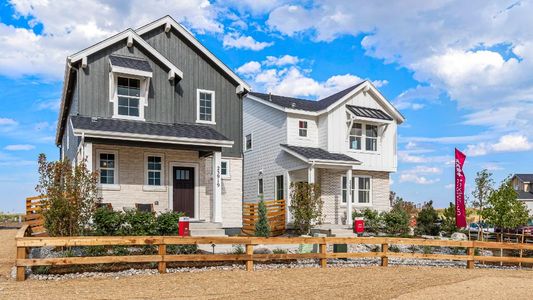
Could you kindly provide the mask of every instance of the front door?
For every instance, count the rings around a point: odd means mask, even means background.
[[[187,216],[193,218],[194,216],[194,188],[195,184],[194,179],[194,168],[190,167],[173,167],[173,210],[177,212],[183,212]]]

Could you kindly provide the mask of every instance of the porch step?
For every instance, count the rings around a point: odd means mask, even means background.
[[[353,232],[353,230],[343,225],[339,226],[340,225],[334,225],[330,226],[322,226],[311,229],[311,234],[326,234],[327,236],[342,237],[355,237],[358,235]]]
[[[195,222],[191,222],[189,225],[190,232],[191,236],[226,236],[225,231],[222,227],[221,223],[196,222]]]
[[[189,224],[189,228],[192,230],[195,229],[220,229],[222,228],[222,224],[220,223],[202,222],[190,222]]]

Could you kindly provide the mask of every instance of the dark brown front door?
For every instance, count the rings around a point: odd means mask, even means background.
[[[195,187],[194,178],[194,168],[188,167],[173,167],[173,210],[177,212],[183,212],[186,216],[190,217],[194,217],[194,185]]]

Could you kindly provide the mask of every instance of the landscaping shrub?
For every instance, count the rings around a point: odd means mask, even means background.
[[[407,234],[409,230],[409,221],[410,217],[406,210],[403,209],[402,206],[395,206],[388,212],[383,212],[381,215],[383,222],[385,226],[385,231],[390,234],[397,234],[401,235],[403,234]]]
[[[455,232],[457,231],[455,215],[455,204],[450,202],[449,207],[444,209],[443,214],[441,219],[442,221],[440,230],[450,234]]]
[[[44,154],[40,154],[38,161],[39,182],[35,189],[41,195],[47,197],[43,201],[43,208],[44,226],[50,236],[72,236],[81,235],[85,233],[90,229],[88,225],[95,208],[98,200],[97,180],[98,174],[87,169],[85,161],[74,165],[68,160],[49,162]]]
[[[125,224],[122,228],[122,234],[125,235],[139,236],[146,235],[157,235],[157,227],[156,218],[154,214],[150,212],[145,212],[137,210],[129,210],[124,214],[124,218]]]
[[[322,220],[322,210],[323,202],[320,196],[320,189],[319,185],[302,182],[293,182],[291,185],[291,203],[290,210],[294,218],[293,221],[294,226],[297,232],[301,234],[309,234],[311,228],[311,224],[316,223],[320,224]]]
[[[105,246],[89,246],[84,248],[84,254],[87,256],[103,256],[108,253],[106,249]]]
[[[106,207],[96,209],[93,219],[93,224],[94,234],[106,236],[127,235],[178,235],[178,224],[179,218],[184,214],[177,212],[164,212],[155,217],[153,213],[135,210],[131,210],[127,212],[114,211]]]
[[[255,236],[260,237],[269,237],[270,235],[270,228],[268,223],[267,208],[262,198],[258,206],[258,220],[255,225]]]
[[[125,221],[124,217],[124,213],[118,211],[114,211],[106,207],[101,207],[96,210],[93,217],[93,227],[95,235],[112,236],[117,235],[121,235],[123,226]]]
[[[239,244],[240,245],[234,245],[231,253],[234,254],[245,254],[245,251],[243,246]]]
[[[197,253],[198,249],[198,246],[194,244],[190,245],[171,245],[167,246],[167,252],[171,254],[193,254]]]
[[[178,235],[178,225],[179,219],[183,214],[183,213],[168,211],[169,212],[164,212],[158,215],[156,221],[156,229],[159,235]]]
[[[438,215],[437,211],[433,207],[433,202],[429,201],[424,204],[422,208],[419,212],[417,218],[417,225],[416,230],[417,234],[434,235],[438,235],[439,231],[439,227],[437,224],[438,219]]]
[[[288,251],[284,249],[278,248],[275,249],[271,251],[273,252],[271,253],[276,254],[284,254],[288,253]]]
[[[361,217],[364,219],[365,223],[365,231],[376,233],[380,231],[380,230],[383,226],[383,219],[382,217],[377,210],[373,210],[369,208],[365,208],[364,210],[358,211],[354,211],[352,215],[353,219],[357,217]]]
[[[524,202],[518,200],[518,193],[513,189],[510,178],[508,178],[503,181],[498,189],[490,193],[487,200],[487,206],[481,213],[486,222],[500,228],[508,229],[515,228],[521,225],[527,224],[529,216],[529,212]]]

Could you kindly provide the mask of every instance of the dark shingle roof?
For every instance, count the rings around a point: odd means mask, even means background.
[[[392,121],[393,119],[388,114],[383,111],[379,109],[370,108],[358,106],[350,105],[346,105],[349,111],[356,115],[356,116],[369,118],[385,120]]]
[[[280,106],[294,109],[312,111],[319,111],[328,107],[337,101],[345,96],[353,90],[365,82],[365,80],[353,86],[322,99],[317,101],[288,97],[277,95],[273,95],[262,93],[254,92],[250,92],[249,94],[264,100],[269,101]]]
[[[341,161],[347,161],[357,163],[359,161],[349,156],[344,154],[334,153],[329,152],[320,148],[306,147],[289,145],[285,144],[281,144],[281,146],[298,154],[310,160],[314,160],[316,159],[320,160]]]
[[[517,176],[521,181],[526,182],[533,182],[533,174],[515,174],[516,178]]]
[[[164,137],[201,139],[223,141],[228,141],[230,140],[214,129],[205,125],[201,125],[182,123],[169,124],[127,120],[102,118],[95,118],[83,116],[72,116],[72,125],[74,129],[85,130],[108,132],[115,132],[136,134],[160,136]]]
[[[125,56],[111,55],[110,54],[109,58],[111,65],[121,67],[138,70],[149,72],[152,72],[152,69],[148,61],[141,58]]]
[[[533,200],[533,194],[532,192],[518,191],[517,190],[518,195],[518,199],[523,200]]]

